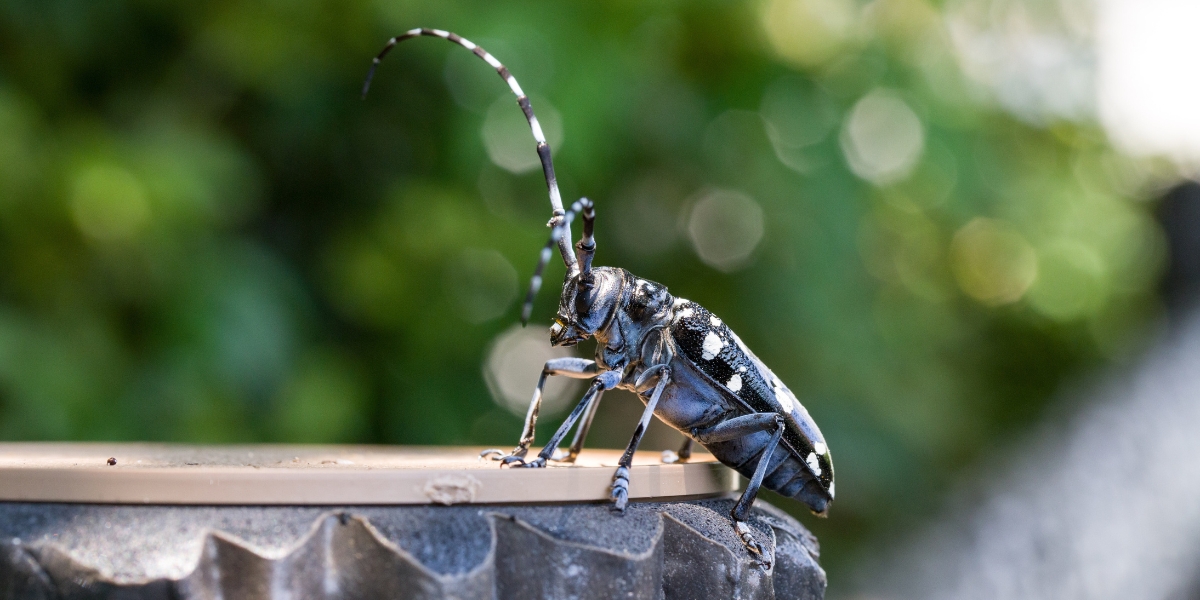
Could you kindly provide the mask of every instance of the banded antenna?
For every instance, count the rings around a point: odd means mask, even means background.
[[[400,42],[420,36],[438,37],[455,43],[469,50],[493,67],[517,97],[517,101],[528,122],[533,136],[547,186],[552,207],[552,218],[548,224],[552,229],[551,237],[541,256],[532,278],[529,293],[522,311],[522,325],[526,324],[532,310],[532,303],[542,283],[542,273],[550,255],[550,247],[557,245],[569,277],[580,274],[579,262],[571,245],[570,223],[578,208],[569,213],[564,211],[552,161],[551,151],[539,122],[534,113],[529,99],[507,68],[480,46],[451,32],[435,29],[415,28],[399,36],[391,38],[380,53],[374,58],[362,89],[362,97],[365,99],[376,71],[383,58]],[[587,212],[585,216],[585,238],[591,251],[587,252],[586,270],[590,278],[590,265],[594,244],[591,240],[591,203],[585,199],[580,202],[587,202]],[[581,203],[576,201],[574,208]]]
[[[560,244],[565,237],[569,237],[569,227],[576,214],[581,214],[583,222],[583,234],[576,246],[577,258],[580,267],[579,280],[588,286],[592,282],[591,267],[595,249],[593,233],[595,216],[593,203],[588,198],[581,198],[567,210],[560,225],[553,228],[549,239],[542,250],[522,308],[521,319],[522,325],[526,325],[532,313],[533,303],[542,284],[542,274],[551,257],[552,249],[556,244]]]

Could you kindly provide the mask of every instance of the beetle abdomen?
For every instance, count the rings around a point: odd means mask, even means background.
[[[785,457],[764,479],[764,487],[788,497],[794,498],[804,503],[816,514],[824,514],[831,500],[821,483],[794,454],[788,453],[781,443],[772,455],[772,464],[775,460],[775,457],[781,455]]]
[[[786,443],[781,441],[773,452],[763,480],[763,486],[784,496],[794,498],[804,503],[817,514],[825,513],[831,500],[821,483],[812,473],[806,464],[791,451]],[[764,450],[771,438],[770,432],[760,432],[733,440],[704,445],[706,449],[723,463],[733,468],[748,479],[752,477]]]
[[[808,499],[797,497],[821,513],[832,499],[833,471],[827,447],[814,421],[782,382],[745,347],[737,336],[717,317],[696,303],[676,298],[670,329],[671,335],[678,350],[713,386],[737,401],[744,412],[775,413],[784,417],[785,427],[779,450],[771,461],[783,464],[785,455],[793,460],[780,474],[775,474],[777,464],[772,464],[763,485],[790,496],[801,493]],[[747,461],[757,464],[757,457],[770,438],[769,432],[749,436],[737,442],[738,447],[713,449],[713,455],[742,472]],[[752,465],[745,474],[753,473]],[[817,487],[810,490],[810,481]]]

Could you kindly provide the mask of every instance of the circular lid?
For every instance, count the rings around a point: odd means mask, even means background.
[[[142,504],[323,505],[361,505],[566,502],[609,500],[609,488],[621,452],[614,450],[583,450],[574,466],[551,463],[546,469],[500,468],[496,462],[479,460],[479,448],[443,447],[263,445],[233,446],[196,446],[163,444],[88,443],[0,443],[0,501]],[[658,452],[638,452],[630,470],[629,499],[659,500],[722,495],[737,488],[736,474],[702,452],[685,464],[663,464]]]

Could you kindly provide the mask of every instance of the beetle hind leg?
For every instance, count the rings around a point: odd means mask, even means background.
[[[736,533],[758,564],[765,570],[769,570],[772,564],[771,558],[767,557],[762,547],[755,539],[753,530],[746,522],[747,518],[771,464],[772,457],[782,438],[784,427],[783,419],[779,415],[771,413],[753,413],[725,421],[707,429],[694,430],[692,435],[703,443],[726,441],[739,438],[756,432],[774,430],[771,437],[759,456],[758,462],[745,490],[731,511],[731,515]]]

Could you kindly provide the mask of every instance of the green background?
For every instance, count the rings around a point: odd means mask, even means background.
[[[317,1],[5,0],[0,2],[0,438],[11,440],[155,440],[189,442],[344,442],[505,446],[515,443],[521,420],[492,399],[480,368],[490,342],[518,318],[514,284],[522,289],[547,233],[548,203],[539,171],[513,172],[495,164],[534,159],[532,139],[520,139],[517,158],[489,158],[489,142],[501,152],[520,113],[502,80],[466,51],[430,37],[403,43],[384,61],[368,100],[357,97],[369,62],[390,36],[417,26],[448,28],[488,48],[515,73],[549,130],[566,202],[584,193],[597,202],[598,264],[622,266],[718,313],[803,401],[828,438],[838,472],[838,498],[827,520],[802,517],[819,535],[835,595],[857,560],[938,507],[943,493],[981,457],[1020,438],[1065,379],[1123,358],[1159,310],[1154,290],[1163,259],[1163,240],[1147,204],[1122,175],[1133,168],[1088,121],[1018,119],[962,73],[939,6],[916,0],[881,0],[868,6],[845,0],[522,2]],[[716,269],[692,248],[693,206],[714,193],[748,199],[761,210],[762,236],[748,259]],[[856,175],[854,135],[916,122],[920,147],[896,175]],[[623,448],[641,407],[629,396],[602,407],[591,445]],[[552,317],[562,265],[551,265],[533,320],[543,329]],[[855,110],[890,106],[901,119],[854,122]],[[680,438],[659,430],[646,447],[669,448]],[[774,498],[775,503],[799,515],[799,504]],[[558,423],[546,418],[540,440]]]

